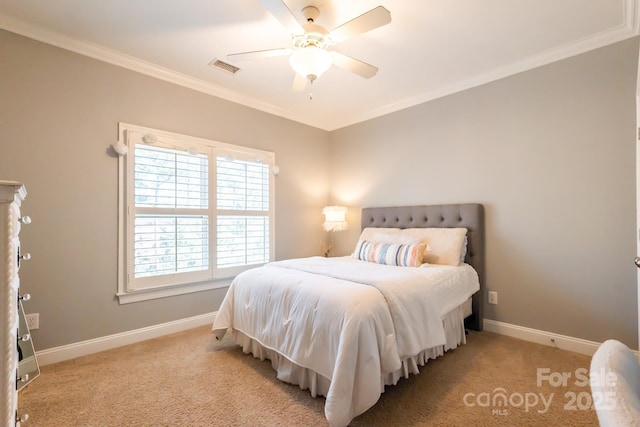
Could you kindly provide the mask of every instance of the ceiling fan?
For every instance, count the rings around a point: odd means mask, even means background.
[[[371,78],[377,73],[378,68],[372,65],[330,49],[333,46],[343,41],[392,22],[390,12],[382,6],[376,7],[337,27],[329,32],[323,27],[315,23],[320,13],[318,8],[311,5],[305,7],[301,10],[307,24],[301,25],[297,20],[283,0],[260,0],[263,6],[292,34],[292,47],[237,53],[226,55],[229,60],[245,60],[290,55],[290,63],[295,72],[295,77],[292,88],[297,91],[303,90],[308,80],[311,84],[333,65],[354,73],[364,78]]]

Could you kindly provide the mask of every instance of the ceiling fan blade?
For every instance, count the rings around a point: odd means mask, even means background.
[[[231,54],[227,54],[227,59],[232,60],[249,60],[266,58],[271,57],[288,55],[292,52],[290,48],[280,48],[276,49],[271,49],[267,50],[253,51]]]
[[[338,52],[332,51],[331,53],[333,57],[333,64],[338,67],[356,74],[364,78],[368,79],[376,75],[378,68],[364,62]]]
[[[292,86],[292,90],[296,92],[300,92],[304,90],[306,87],[307,83],[307,79],[301,75],[297,73],[294,73],[295,75]]]
[[[389,11],[381,5],[339,26],[330,32],[330,36],[335,43],[338,43],[352,37],[362,34],[391,22],[391,15]]]
[[[260,0],[260,2],[282,25],[291,33],[296,35],[300,34],[304,34],[304,30],[301,25],[297,20],[283,0]]]

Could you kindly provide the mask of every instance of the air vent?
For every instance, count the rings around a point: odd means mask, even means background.
[[[237,67],[228,63],[222,61],[218,59],[215,59],[209,63],[209,65],[215,68],[217,68],[226,72],[233,74],[237,73],[237,72],[241,69]]]

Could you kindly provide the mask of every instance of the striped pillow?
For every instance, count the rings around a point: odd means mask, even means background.
[[[382,264],[398,266],[419,267],[422,263],[423,257],[427,243],[411,244],[391,244],[372,242],[364,240],[359,242],[354,253],[354,257],[360,260]]]

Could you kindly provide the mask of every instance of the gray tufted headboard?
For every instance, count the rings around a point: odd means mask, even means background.
[[[485,232],[484,209],[482,204],[470,203],[466,204],[455,204],[416,206],[363,208],[361,223],[362,229],[369,227],[400,228],[449,228],[460,227],[467,228],[467,251],[465,262],[474,267],[478,274],[480,283],[480,290],[473,295],[472,300],[473,314],[464,320],[466,327],[480,331],[483,327],[483,311],[485,287]]]

